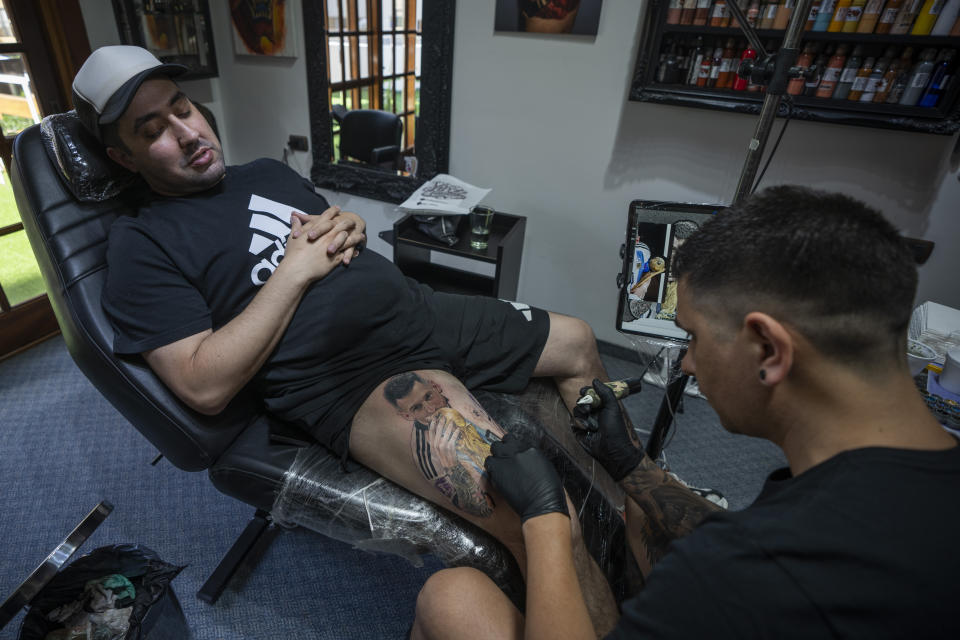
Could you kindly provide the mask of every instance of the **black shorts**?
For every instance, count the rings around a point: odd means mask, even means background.
[[[425,288],[425,301],[433,312],[424,316],[433,319],[434,325],[431,337],[441,356],[440,360],[431,360],[413,364],[412,369],[447,369],[470,390],[480,389],[499,392],[520,392],[526,387],[540,357],[549,333],[549,316],[546,311],[520,303],[505,302],[494,298],[438,293]],[[348,421],[324,420],[327,409],[321,408],[298,417],[292,421],[344,460],[348,453],[350,425]],[[381,379],[358,385],[355,406],[359,407],[373,389],[381,383]],[[412,370],[409,364],[402,370],[397,370],[393,375]]]
[[[430,299],[435,319],[434,337],[447,358],[453,373],[469,390],[480,389],[501,392],[520,392],[526,387],[543,350],[549,333],[549,316],[546,311],[521,303],[507,302],[493,298],[477,296],[467,296],[434,292]]]

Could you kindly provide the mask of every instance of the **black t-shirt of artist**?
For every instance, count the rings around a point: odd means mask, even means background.
[[[960,489],[960,446],[944,451],[917,451],[883,448],[865,448],[841,453],[793,478],[786,468],[771,475],[756,503],[742,511],[713,515],[681,541],[657,564],[640,596],[624,604],[622,618],[611,638],[873,638],[960,638],[960,621],[956,600],[960,555],[957,550],[960,514],[956,504]]]
[[[116,329],[114,349],[117,353],[141,353],[207,330],[221,328],[244,310],[283,258],[292,210],[319,215],[329,206],[314,190],[313,185],[279,162],[265,159],[228,169],[224,180],[210,190],[187,197],[156,197],[133,216],[120,217],[111,228],[108,255],[109,272],[102,302]],[[431,337],[434,316],[424,300],[425,291],[381,255],[367,248],[346,267],[338,267],[308,288],[285,334],[256,379],[268,409],[283,418],[294,420],[310,414],[312,421],[325,423],[325,429],[344,427],[378,382],[400,371],[424,368],[448,368]]]

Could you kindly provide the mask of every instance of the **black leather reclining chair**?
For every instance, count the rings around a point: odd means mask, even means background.
[[[401,144],[403,123],[400,117],[391,112],[367,109],[348,110],[341,105],[335,105],[331,113],[340,125],[340,134],[339,151],[342,159],[351,158],[367,164],[393,170],[401,169]]]
[[[109,228],[116,217],[130,212],[123,198],[112,194],[120,187],[102,178],[116,169],[70,113],[53,116],[62,135],[57,138],[60,162],[74,163],[65,173],[49,155],[38,124],[26,130],[14,140],[12,175],[15,197],[68,350],[81,370],[104,396],[174,465],[186,471],[207,470],[213,484],[223,493],[256,507],[255,516],[197,595],[212,604],[271,521],[270,512],[287,473],[306,445],[297,438],[277,437],[290,428],[271,418],[243,392],[219,416],[205,416],[191,410],[169,391],[140,358],[117,357],[112,350],[113,330],[101,307],[100,296],[106,274],[105,255]],[[434,552],[448,564],[468,564],[486,571],[509,593],[520,585],[515,566],[505,552],[489,553],[490,548],[503,549],[491,536],[463,520],[440,510],[398,486],[389,484],[383,494],[391,504],[415,504],[419,510],[432,509],[425,518],[448,521],[443,538],[455,531],[460,546],[454,558],[443,550],[451,540],[436,540],[438,528],[413,541],[418,552]],[[601,523],[602,527],[587,527],[586,540],[607,560],[602,566],[617,572],[623,546],[622,522],[606,501],[600,497],[572,460],[565,460],[567,476],[578,478],[566,487],[577,504],[587,500],[591,516],[588,524]],[[345,474],[334,463],[322,481],[335,495],[350,495],[377,477],[366,469]],[[559,402],[554,386],[549,382],[550,402],[543,402],[543,386],[535,403],[546,412],[540,420],[559,420],[568,433],[569,417]],[[370,536],[366,498],[354,522],[339,515],[338,529],[354,527],[358,539]],[[498,416],[495,394],[477,394],[495,420]],[[528,427],[537,420],[520,417],[513,422]],[[418,534],[419,528],[411,524],[399,535]],[[559,419],[548,414],[560,407]],[[534,442],[549,449],[550,443]]]

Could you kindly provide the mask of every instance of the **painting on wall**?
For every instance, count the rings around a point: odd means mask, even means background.
[[[495,19],[495,32],[517,32],[597,36],[602,0],[497,0]]]
[[[230,11],[235,53],[239,55],[266,56],[277,58],[297,56],[295,35],[297,30],[294,12],[289,9],[289,3],[285,0],[230,0]]]

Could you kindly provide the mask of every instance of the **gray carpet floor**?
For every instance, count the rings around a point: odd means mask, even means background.
[[[103,399],[73,364],[60,337],[0,363],[0,598],[5,599],[87,513],[101,500],[111,501],[116,508],[76,555],[107,545],[131,542],[149,547],[170,563],[188,565],[173,583],[195,640],[299,638],[403,638],[411,622],[416,594],[427,577],[441,566],[429,556],[419,568],[398,557],[363,552],[303,529],[280,531],[263,551],[254,569],[239,574],[214,606],[200,602],[194,595],[253,513],[251,508],[216,491],[204,473],[184,473],[165,461],[150,467],[156,451]],[[715,487],[729,497],[731,508],[741,509],[754,499],[767,473],[784,462],[774,445],[725,433],[705,401],[687,397],[666,451],[669,465],[690,484]],[[663,391],[650,387],[626,402],[633,418],[640,428],[652,424]],[[612,378],[636,376],[640,366],[628,360],[603,356]],[[0,640],[17,638],[22,613],[0,632]]]

